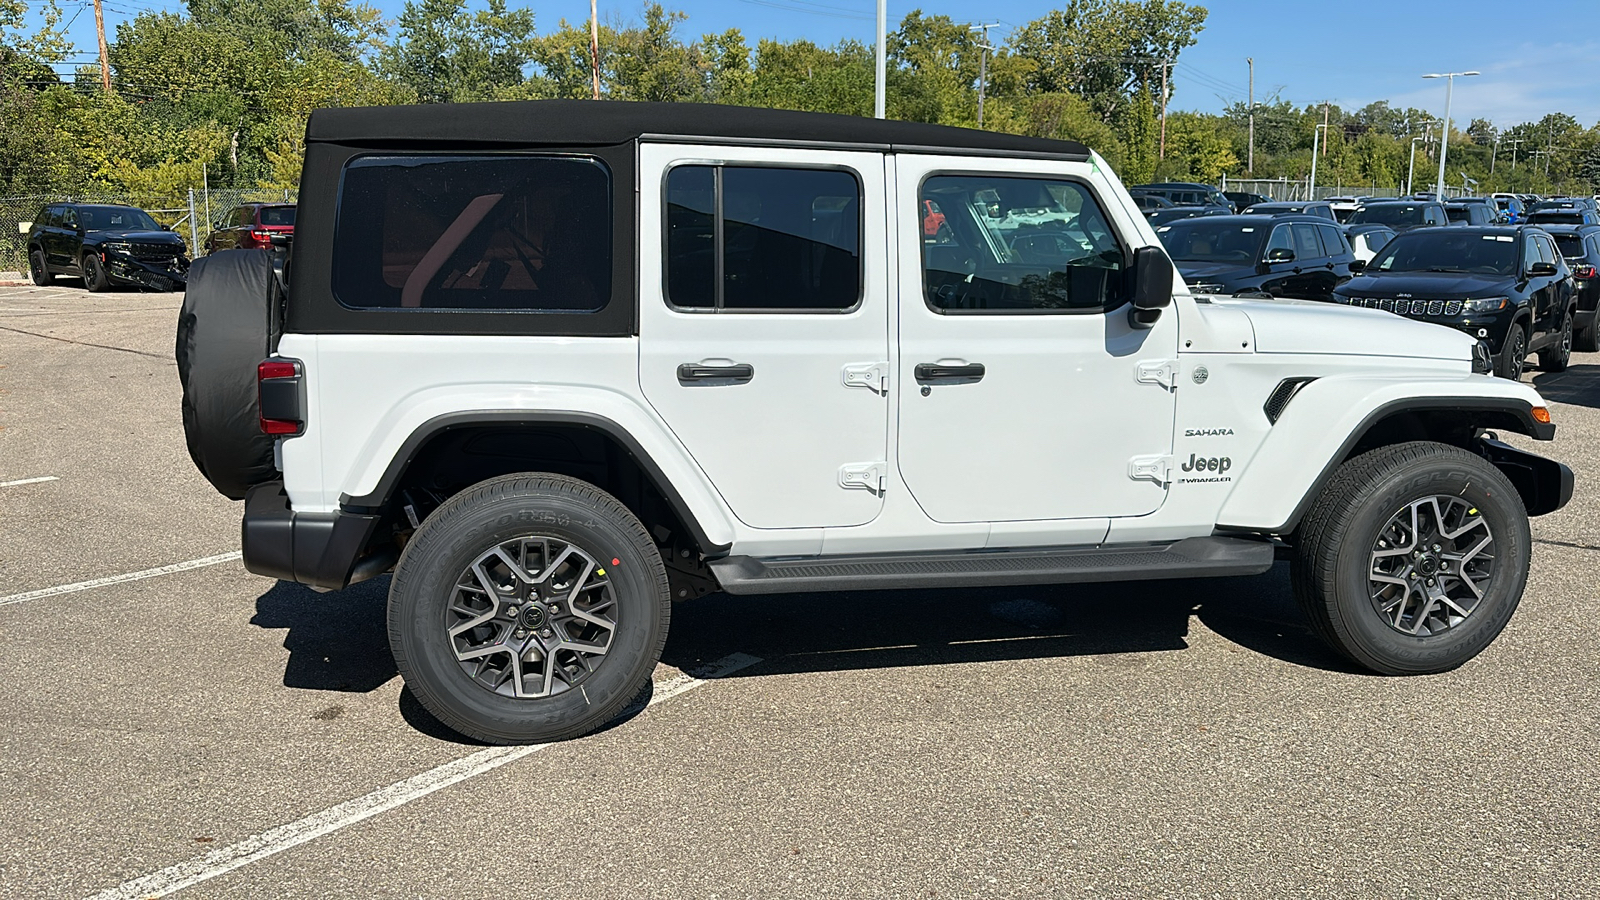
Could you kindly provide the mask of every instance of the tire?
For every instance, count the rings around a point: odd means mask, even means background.
[[[29,253],[29,265],[31,281],[35,285],[41,287],[47,287],[53,284],[54,276],[49,272],[42,249],[35,249]]]
[[[274,438],[260,432],[258,412],[257,365],[276,349],[281,319],[282,296],[269,259],[262,252],[236,251],[205,256],[191,265],[177,327],[175,352],[183,392],[182,409],[187,447],[196,467],[219,492],[231,499],[243,499],[250,487],[278,478],[273,459]]]
[[[1574,343],[1574,322],[1576,310],[1570,310],[1564,315],[1561,329],[1554,344],[1538,353],[1539,364],[1541,369],[1548,372],[1563,372],[1568,368]]]
[[[1500,634],[1520,602],[1531,559],[1531,533],[1522,500],[1505,476],[1481,457],[1455,447],[1426,441],[1380,447],[1344,463],[1316,500],[1302,523],[1291,567],[1293,590],[1316,632],[1335,650],[1365,670],[1387,675],[1428,674],[1452,670],[1476,656]],[[1406,554],[1406,527],[1390,528],[1415,504],[1420,504],[1421,557]],[[1426,506],[1428,497],[1455,530],[1456,537],[1428,537],[1428,524],[1439,517]],[[1426,580],[1435,574],[1434,585],[1466,609],[1464,615],[1428,598]],[[1408,588],[1369,576],[1407,581]],[[1493,542],[1469,553],[1487,535]],[[1474,515],[1481,524],[1467,528]]]
[[[464,735],[495,744],[539,743],[580,737],[610,722],[646,689],[667,637],[671,607],[666,571],[655,545],[633,513],[610,495],[583,481],[551,474],[518,474],[485,481],[454,496],[426,519],[405,548],[392,578],[388,608],[389,639],[397,668],[421,704],[446,725]],[[593,655],[555,648],[555,661],[588,664],[557,676],[536,660],[524,670],[512,670],[513,654],[481,652],[501,641],[526,642],[524,652],[542,656],[539,641],[570,638],[584,628],[589,646],[606,646],[602,654]],[[595,562],[568,569],[549,565],[547,585],[572,577],[572,589],[544,593],[513,573],[496,548],[517,556],[532,578],[547,559],[588,557]],[[612,620],[610,631],[579,618],[566,599],[581,595],[591,599],[590,614]],[[520,589],[521,614],[506,618],[505,586]],[[496,587],[497,597],[489,599],[487,587]],[[479,570],[495,584],[483,585]],[[588,571],[587,581],[573,573]]]
[[[91,252],[84,255],[81,261],[81,270],[85,288],[92,293],[99,293],[107,291],[111,286],[109,278],[100,260],[96,254]]]
[[[1580,312],[1578,316],[1585,321],[1575,329],[1574,338],[1574,350],[1581,352],[1593,352],[1600,351],[1600,310],[1593,310],[1586,313]]]
[[[1500,353],[1495,362],[1495,375],[1515,381],[1520,381],[1527,355],[1527,332],[1521,323],[1513,323],[1509,329]]]

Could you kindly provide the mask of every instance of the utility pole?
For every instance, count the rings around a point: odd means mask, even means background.
[[[1159,149],[1158,158],[1164,160],[1166,124],[1167,110],[1169,95],[1169,82],[1168,77],[1169,69],[1175,65],[1175,61],[1169,61],[1163,60],[1161,64],[1162,70],[1162,100]]]
[[[886,0],[878,0],[876,9],[877,21],[875,68],[876,75],[875,88],[874,117],[880,119],[886,118],[886,73],[887,63],[886,40]]]
[[[1001,23],[971,25],[968,30],[981,31],[983,36],[979,45],[980,51],[980,67],[978,93],[978,126],[982,128],[984,121],[984,109],[986,78],[986,65],[987,55],[993,48],[990,42],[988,33],[991,28],[998,27]]]
[[[1490,175],[1494,174],[1497,157],[1498,146],[1501,141],[1499,137],[1496,137],[1492,144],[1491,157],[1491,164]]]
[[[1249,70],[1248,89],[1248,118],[1249,126],[1248,149],[1247,169],[1253,177],[1254,126],[1254,113],[1255,105],[1253,99],[1253,58],[1247,58],[1247,63]]]
[[[593,99],[600,100],[600,87],[598,53],[598,33],[597,0],[591,0],[591,52]]]
[[[99,53],[99,58],[103,87],[107,93],[112,92],[108,56],[108,50],[104,26],[102,4],[101,0],[94,0],[94,7]]]
[[[1512,139],[1506,138],[1501,141],[1510,145],[1513,151],[1512,172],[1516,172],[1517,155],[1518,147],[1521,143],[1526,142],[1526,139]]]
[[[1324,121],[1322,125],[1326,137],[1329,120],[1329,101],[1324,101]],[[1325,158],[1327,151],[1327,142],[1324,140],[1322,147],[1322,154]]]

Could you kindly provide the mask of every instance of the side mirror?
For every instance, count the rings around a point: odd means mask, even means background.
[[[1174,265],[1160,247],[1147,246],[1134,250],[1132,271],[1133,279],[1132,306],[1129,316],[1130,325],[1137,329],[1146,329],[1151,327],[1160,319],[1161,310],[1171,305],[1174,276]]]
[[[1533,277],[1550,276],[1556,275],[1558,270],[1555,264],[1551,262],[1538,261],[1531,264],[1528,269],[1528,275]]]
[[[1359,259],[1353,259],[1349,265],[1349,271],[1353,274],[1358,274],[1364,271],[1366,267],[1366,261]]]
[[[1295,260],[1295,255],[1293,249],[1283,248],[1274,248],[1268,251],[1266,262],[1271,263],[1278,263],[1291,262]]]

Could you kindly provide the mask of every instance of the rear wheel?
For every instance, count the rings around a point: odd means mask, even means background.
[[[1541,370],[1552,372],[1561,372],[1566,370],[1569,364],[1574,342],[1574,319],[1577,313],[1573,310],[1568,312],[1563,318],[1563,323],[1554,343],[1547,348],[1539,351],[1538,357]]]
[[[47,267],[43,251],[35,248],[29,255],[29,266],[32,283],[41,287],[50,286],[54,280]]]
[[[1526,331],[1521,324],[1512,324],[1510,328],[1495,364],[1495,375],[1515,381],[1521,378],[1528,352]]]
[[[459,493],[427,518],[406,547],[391,583],[388,618],[391,645],[399,671],[420,702],[441,721],[462,734],[493,743],[534,743],[578,737],[612,721],[647,685],[664,646],[670,617],[670,597],[664,565],[652,540],[633,513],[608,494],[585,482],[549,474],[522,474],[493,479]]]
[[[110,285],[109,279],[97,254],[91,252],[84,255],[82,262],[83,281],[87,290],[94,293],[103,292],[109,289]]]
[[[1418,442],[1378,448],[1343,464],[1314,504],[1302,527],[1292,566],[1293,589],[1315,630],[1336,650],[1363,668],[1389,675],[1437,673],[1455,668],[1476,656],[1503,630],[1520,600],[1529,569],[1531,537],[1527,515],[1519,494],[1499,470],[1475,454],[1444,444]]]
[[[1574,330],[1574,349],[1581,352],[1591,352],[1600,351],[1600,309],[1585,312],[1579,311],[1578,316],[1581,322]]]

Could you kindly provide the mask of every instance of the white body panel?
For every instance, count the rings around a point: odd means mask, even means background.
[[[641,148],[639,210],[645,232],[640,241],[639,383],[646,397],[704,470],[740,522],[758,529],[858,525],[872,520],[883,506],[879,491],[841,486],[842,467],[884,463],[887,449],[888,405],[882,391],[845,385],[842,372],[850,365],[888,364],[888,325],[884,180],[882,154],[661,145]],[[862,185],[863,296],[858,306],[849,312],[682,311],[669,307],[663,292],[663,244],[658,230],[663,219],[664,177],[674,163],[769,163],[849,169]],[[742,384],[680,384],[678,366],[682,364],[752,364],[754,379]]]

